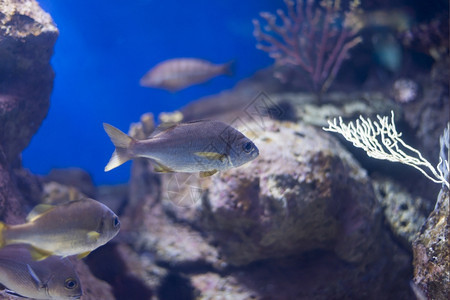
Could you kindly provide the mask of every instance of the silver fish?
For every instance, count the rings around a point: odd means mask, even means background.
[[[158,64],[145,74],[140,80],[140,86],[165,89],[172,92],[178,91],[193,85],[205,82],[219,75],[225,74],[232,75],[231,67],[233,62],[217,65],[208,61],[194,58],[177,58],[164,61]]]
[[[85,198],[56,206],[42,204],[37,206],[31,211],[27,217],[27,223],[16,225],[6,225],[0,221],[0,248],[12,244],[27,244],[31,245],[31,253],[34,259],[41,260],[53,255],[64,256],[76,255],[80,258],[87,256],[91,251],[111,240],[118,232],[120,228],[120,222],[117,216],[107,207],[99,202],[92,199]]]
[[[7,288],[8,293],[36,299],[79,299],[82,294],[82,290],[79,279],[71,263],[67,258],[51,257],[43,261],[34,261],[25,247],[16,245],[6,247],[0,250],[0,283]]]
[[[104,171],[108,171],[117,167],[131,159],[139,157],[149,158],[153,161],[155,172],[200,172],[200,176],[204,177],[212,175],[218,171],[240,166],[256,158],[259,154],[259,150],[253,142],[236,129],[222,122],[216,121],[197,121],[173,125],[167,128],[160,128],[147,140],[136,140],[111,125],[104,123],[104,128],[116,148]]]

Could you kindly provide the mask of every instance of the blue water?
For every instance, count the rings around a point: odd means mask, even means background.
[[[273,11],[284,6],[281,0],[213,1],[208,0],[188,1],[167,0],[163,1],[149,0],[119,1],[115,0],[39,0],[40,5],[52,16],[60,31],[52,62],[56,74],[49,113],[38,132],[33,138],[30,145],[23,153],[23,165],[34,173],[46,174],[53,168],[79,167],[89,172],[93,177],[95,184],[116,184],[128,181],[131,163],[128,163],[105,174],[103,170],[114,149],[101,124],[105,121],[127,132],[130,123],[138,121],[143,112],[153,112],[156,116],[163,111],[173,111],[193,100],[231,88],[241,79],[251,76],[254,72],[271,64],[272,60],[265,53],[255,48],[252,19],[257,17],[260,11]],[[174,94],[161,90],[140,87],[138,81],[150,68],[160,61],[176,57],[198,57],[217,63],[237,60],[236,71],[233,77],[218,77],[208,83],[192,87]]]

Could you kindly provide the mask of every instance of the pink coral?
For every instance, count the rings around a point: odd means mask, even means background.
[[[362,24],[356,16],[359,6],[359,0],[354,0],[350,3],[348,11],[342,13],[340,0],[323,0],[317,7],[314,0],[299,0],[295,2],[291,0],[284,0],[287,7],[287,13],[280,9],[277,10],[277,14],[281,20],[282,25],[277,25],[277,18],[274,14],[263,12],[259,15],[268,23],[262,30],[259,20],[254,19],[253,23],[255,27],[254,34],[258,41],[257,48],[269,53],[270,57],[274,58],[277,65],[292,65],[300,67],[309,74],[315,91],[325,92],[333,81],[342,63],[348,56],[348,51],[362,41],[358,33]]]

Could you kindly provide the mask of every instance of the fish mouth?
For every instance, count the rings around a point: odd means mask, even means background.
[[[256,150],[252,152],[251,157],[254,159],[258,157],[259,156],[259,152],[260,151]]]

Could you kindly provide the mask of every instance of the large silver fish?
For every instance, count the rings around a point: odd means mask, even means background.
[[[36,299],[78,299],[82,296],[82,291],[79,279],[71,263],[67,258],[55,257],[51,257],[43,261],[34,261],[31,257],[27,249],[22,246],[15,245],[6,247],[0,250],[0,284],[6,287],[8,293]]]
[[[31,253],[34,259],[41,260],[53,255],[63,256],[78,255],[79,258],[86,256],[93,250],[111,240],[118,232],[120,228],[120,222],[117,216],[107,207],[99,202],[92,199],[85,198],[56,206],[42,204],[35,207],[27,217],[27,223],[16,225],[6,225],[0,221],[0,248],[6,245],[15,244],[27,244],[31,245]]]
[[[198,121],[174,125],[163,130],[159,129],[147,140],[135,140],[111,125],[104,123],[104,128],[116,148],[104,171],[108,171],[117,167],[129,160],[138,157],[144,157],[153,160],[155,172],[200,172],[201,177],[209,176],[219,171],[240,166],[254,159],[259,155],[259,151],[253,142],[236,129],[222,122],[216,121]]]
[[[141,78],[140,83],[141,86],[165,89],[174,92],[178,91],[193,85],[205,82],[219,75],[225,74],[232,75],[231,67],[233,62],[217,65],[208,61],[194,58],[177,58],[164,61],[158,64],[149,71]]]

